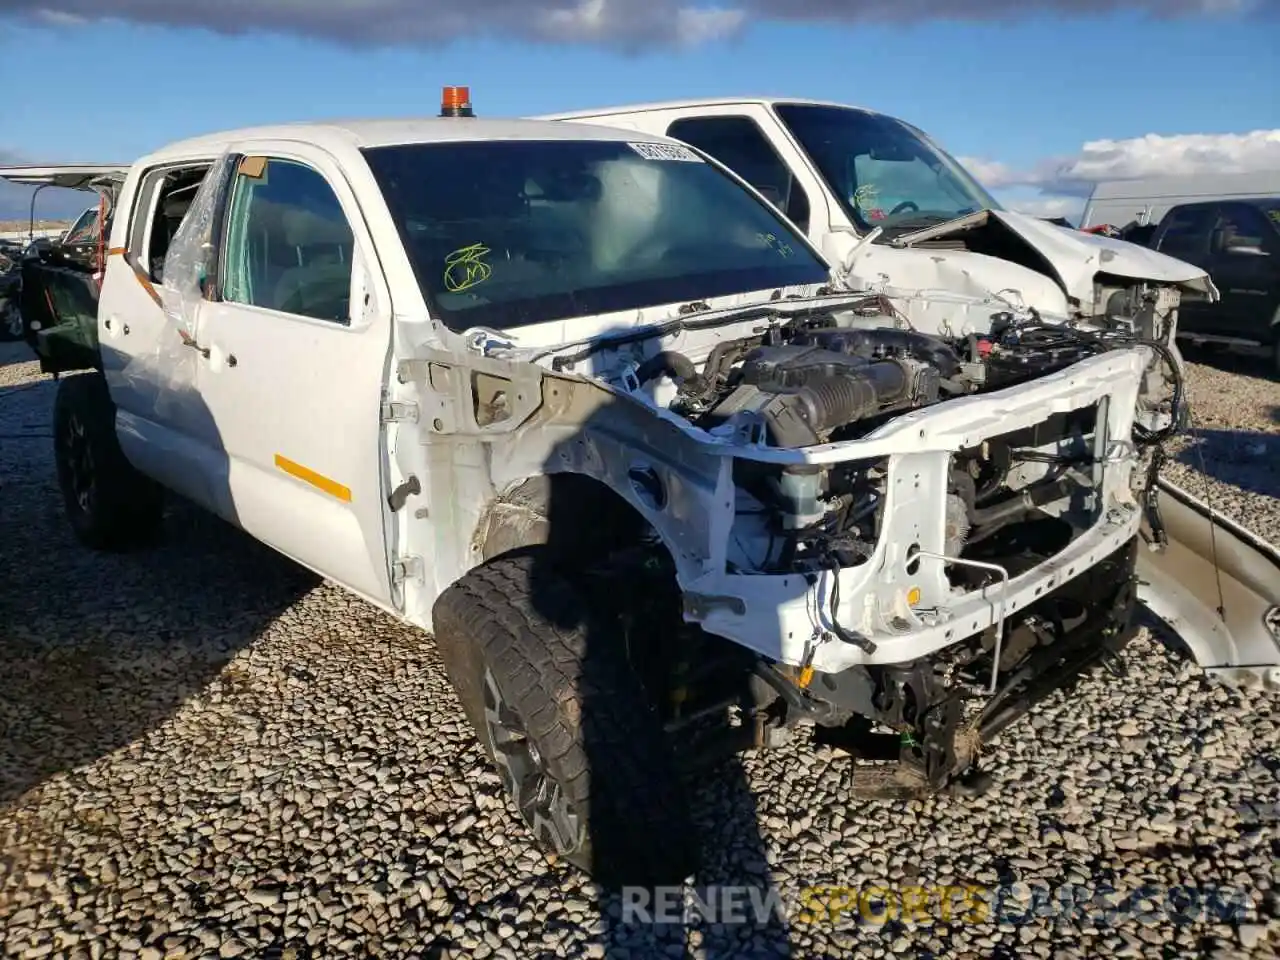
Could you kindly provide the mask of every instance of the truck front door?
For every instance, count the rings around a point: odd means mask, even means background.
[[[356,197],[336,160],[318,147],[293,143],[256,144],[237,159],[222,204],[217,261],[198,309],[195,350],[200,359],[197,394],[207,410],[201,439],[211,454],[211,469],[217,471],[216,510],[257,538],[383,607],[392,603],[385,533],[384,456],[381,399],[389,358],[391,330],[390,296]]]
[[[1227,335],[1266,342],[1270,340],[1270,327],[1280,290],[1280,242],[1275,229],[1258,207],[1245,203],[1221,203],[1219,207],[1209,246],[1209,272],[1221,295],[1221,320],[1223,331]]]
[[[1158,227],[1151,246],[1158,251],[1209,271],[1212,279],[1217,280],[1211,270],[1209,240],[1215,220],[1215,205],[1211,203],[1194,203],[1172,207]],[[1179,309],[1178,329],[1180,333],[1194,333],[1223,336],[1227,335],[1221,324],[1221,303],[1211,303],[1204,301],[1185,301]]]

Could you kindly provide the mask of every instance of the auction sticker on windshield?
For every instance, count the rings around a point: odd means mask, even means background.
[[[667,144],[651,142],[629,142],[628,146],[645,159],[690,162],[702,162],[702,158],[689,148],[678,144]]]

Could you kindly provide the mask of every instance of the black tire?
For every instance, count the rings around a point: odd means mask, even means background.
[[[545,548],[523,555],[502,557],[477,567],[443,592],[433,610],[435,636],[445,667],[477,736],[540,848],[568,860],[605,886],[680,884],[692,873],[696,860],[688,809],[659,719],[627,659],[619,631],[590,610],[581,592],[550,563]]]
[[[162,523],[164,503],[162,487],[139,472],[126,460],[115,433],[115,409],[103,375],[95,373],[61,379],[54,405],[54,439],[57,476],[70,523],[79,542],[98,550],[122,550],[153,543]]]

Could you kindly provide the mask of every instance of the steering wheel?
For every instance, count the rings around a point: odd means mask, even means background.
[[[274,308],[282,312],[322,319],[331,319],[337,321],[347,321],[349,317],[349,303],[350,275],[321,278],[310,282],[305,287],[301,286],[292,291],[285,301]],[[321,316],[326,306],[332,306],[335,316]]]
[[[915,202],[908,200],[902,202],[897,205],[890,211],[889,216],[893,216],[901,212],[906,212],[908,208],[918,213],[920,208]]]

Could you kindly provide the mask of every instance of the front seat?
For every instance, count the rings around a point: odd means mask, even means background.
[[[288,249],[290,258],[296,265],[285,268],[276,281],[274,292],[275,310],[322,319],[345,322],[350,319],[349,308],[353,236],[347,221],[325,218],[307,209],[290,209],[281,214],[281,239]]]

